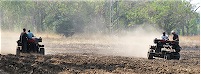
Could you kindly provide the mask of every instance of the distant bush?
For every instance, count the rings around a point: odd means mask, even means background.
[[[70,21],[62,21],[61,23],[57,25],[56,30],[56,32],[64,35],[67,37],[72,36],[74,33],[73,23]]]

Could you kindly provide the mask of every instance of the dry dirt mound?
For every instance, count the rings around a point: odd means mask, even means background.
[[[14,55],[1,55],[0,58],[0,69],[11,74],[56,74],[61,73],[59,74],[78,73],[84,73],[82,74],[89,73],[119,73],[136,73],[145,74],[150,73],[148,74],[167,73],[174,73],[172,74],[184,73],[188,74],[191,73],[196,74],[200,73],[200,67],[199,69],[200,63],[199,65],[200,59],[199,49],[183,49],[181,52],[181,60],[168,60],[160,59],[148,60],[145,58],[126,57],[114,56],[106,56],[94,54],[72,54],[68,53],[68,54],[47,55],[43,56],[39,55],[34,55],[28,54],[23,56],[17,57]]]

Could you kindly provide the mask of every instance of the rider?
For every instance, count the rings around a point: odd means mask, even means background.
[[[164,31],[161,37],[163,41],[164,40],[166,40],[164,41],[169,40],[168,35],[167,36],[165,32]]]
[[[173,31],[170,32],[173,34],[173,39],[174,41],[178,41],[179,43],[179,36]]]
[[[28,35],[27,33],[28,37],[28,41],[29,47],[28,51],[30,52],[31,51],[35,52],[36,50],[35,51],[36,47],[35,44],[37,40],[37,39],[31,37],[35,37],[34,36],[32,32],[29,31],[31,30],[28,30]]]
[[[180,52],[180,48],[181,48],[179,45],[179,36],[173,31],[170,32],[173,34],[173,40],[175,41],[175,45],[173,46],[176,50],[176,52]]]
[[[27,34],[29,39],[33,39],[31,38],[35,36],[33,34],[32,32],[29,31],[31,30],[28,30],[28,34]]]
[[[157,48],[156,52],[161,52],[161,48],[165,43],[165,41],[169,40],[168,35],[167,36],[165,32],[163,32],[163,35],[162,33],[161,38],[163,41],[157,44]]]
[[[22,52],[27,52],[27,43],[28,37],[26,31],[25,27],[24,29],[23,27],[23,31],[20,35],[20,40],[22,44]]]

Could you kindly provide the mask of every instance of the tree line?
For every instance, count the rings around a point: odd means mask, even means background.
[[[141,26],[139,25],[147,26],[149,25],[157,27],[169,33],[173,30],[177,31],[181,35],[199,35],[200,25],[200,18],[199,14],[195,10],[195,5],[190,4],[190,2],[183,0],[157,0],[145,1],[137,0],[133,1],[121,0],[114,1],[116,0],[107,1],[109,0],[102,0],[98,1],[94,0],[87,0],[83,1],[0,1],[1,11],[0,9],[1,25],[1,30],[7,30],[18,31],[25,27],[30,29],[36,32],[42,32],[46,31],[64,34],[67,36],[73,35],[75,33],[82,33],[86,32],[93,33],[107,33],[112,30],[112,31],[117,32],[121,30],[131,30],[135,28],[135,26]],[[112,18],[118,19],[118,24],[111,25],[111,21],[116,21],[110,19]],[[117,15],[111,15],[115,13]]]

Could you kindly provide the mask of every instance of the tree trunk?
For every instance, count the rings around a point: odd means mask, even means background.
[[[189,27],[186,27],[186,34],[188,37],[189,33]]]
[[[182,29],[182,36],[186,35],[185,34],[185,26],[183,26]]]

